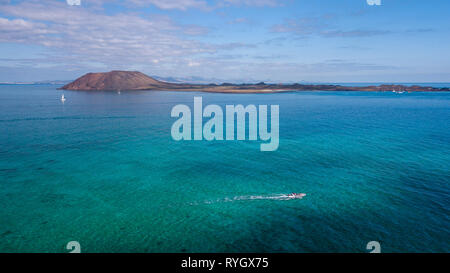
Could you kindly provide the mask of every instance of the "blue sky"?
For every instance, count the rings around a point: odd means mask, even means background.
[[[0,0],[0,81],[27,81],[75,79],[85,73],[114,70],[138,70],[150,75],[185,78],[196,77],[217,81],[246,82],[264,81],[277,82],[450,82],[450,21],[448,17],[450,1],[442,0],[423,1],[413,0],[381,0],[381,5],[368,5],[366,0],[228,0],[216,1],[194,0],[81,0],[81,5],[69,5],[66,1],[48,0],[30,0],[26,1]]]

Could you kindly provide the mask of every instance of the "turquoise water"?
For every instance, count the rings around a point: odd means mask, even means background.
[[[66,101],[63,105],[59,100],[61,92],[51,85],[2,85],[0,92],[0,252],[67,252],[65,247],[68,241],[80,241],[82,252],[365,252],[368,241],[380,241],[382,252],[450,252],[450,93],[418,93],[408,94],[349,92],[311,92],[272,94],[219,94],[176,92],[82,92],[65,91]],[[204,104],[280,104],[280,146],[276,152],[260,152],[258,141],[175,142],[169,133],[174,119],[170,117],[171,108],[178,103],[193,105],[193,95],[202,96]],[[304,192],[308,195],[300,200],[286,200],[275,197],[291,192]]]

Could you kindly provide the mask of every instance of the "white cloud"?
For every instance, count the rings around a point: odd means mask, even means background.
[[[236,18],[227,22],[230,24],[240,24],[249,23],[249,20],[247,18],[241,17],[240,18]]]
[[[293,19],[287,20],[283,23],[274,25],[271,27],[271,31],[277,33],[290,33],[303,38],[313,35],[317,35],[322,37],[331,38],[337,38],[368,37],[389,34],[392,32],[383,30],[364,29],[360,29],[340,30],[333,26],[332,21],[336,20],[336,16],[328,14],[329,15],[318,17],[306,17],[298,19]]]
[[[199,9],[207,11],[216,8],[220,8],[230,6],[246,6],[259,7],[270,6],[272,7],[282,5],[276,0],[218,0],[213,3],[208,4],[208,2],[204,0],[126,0],[130,3],[138,6],[142,6],[153,5],[161,9],[167,10],[174,9],[182,10],[193,9]]]
[[[144,16],[138,14],[124,13],[109,15],[98,13],[94,10],[81,7],[74,9],[61,2],[48,0],[41,1],[29,1],[14,5],[0,6],[0,13],[17,19],[0,18],[0,41],[42,45],[53,50],[53,56],[60,56],[68,61],[79,60],[83,62],[94,62],[109,65],[116,65],[129,63],[157,65],[163,63],[169,63],[175,59],[182,59],[186,58],[185,63],[189,62],[188,57],[198,54],[215,52],[218,47],[193,40],[188,36],[203,34],[207,29],[193,25],[180,25],[173,22],[169,17],[152,15]]]
[[[279,80],[296,79],[299,75],[312,76],[337,70],[341,73],[358,71],[382,69],[376,65],[347,62],[327,62],[312,64],[297,63],[292,59],[276,62],[277,58],[250,58],[259,49],[253,50],[254,45],[232,40],[226,43],[201,42],[197,36],[206,33],[208,29],[194,25],[179,25],[167,16],[151,14],[140,14],[127,12],[108,14],[101,9],[101,0],[94,2],[96,8],[91,8],[92,3],[83,0],[83,6],[75,7],[68,6],[65,1],[43,0],[31,0],[20,3],[0,5],[0,42],[15,43],[44,46],[46,50],[37,58],[2,60],[0,62],[8,67],[22,67],[28,70],[45,67],[49,72],[52,65],[57,71],[101,71],[116,69],[137,69],[147,73],[165,76],[186,76],[199,75],[211,77],[250,79],[256,75],[262,80],[275,77]],[[293,32],[299,35],[319,34],[331,36],[359,36],[360,32],[331,32],[325,33],[320,21],[291,21],[279,26],[273,31],[284,32]],[[227,4],[245,5],[256,4],[251,1],[232,1]],[[243,52],[237,51],[243,48],[248,48]],[[263,1],[266,5],[273,3]]]
[[[192,8],[202,9],[206,9],[208,6],[206,1],[200,0],[129,0],[130,3],[140,6],[153,5],[161,9],[173,9],[186,10]]]
[[[81,0],[66,0],[67,4],[73,6],[77,6],[81,5]]]
[[[222,0],[223,4],[228,5],[247,6],[261,7],[266,6],[276,6],[280,5],[279,1],[275,0]]]
[[[199,66],[201,64],[199,62],[191,61],[189,61],[188,64],[189,67]]]

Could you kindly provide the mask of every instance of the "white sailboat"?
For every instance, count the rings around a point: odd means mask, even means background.
[[[66,99],[64,95],[65,94],[62,94],[61,99],[62,102],[65,102],[66,100]]]

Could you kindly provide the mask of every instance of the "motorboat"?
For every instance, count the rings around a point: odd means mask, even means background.
[[[305,196],[307,195],[304,193],[291,193],[290,195],[289,193],[287,197],[291,199],[300,199],[304,197]]]

